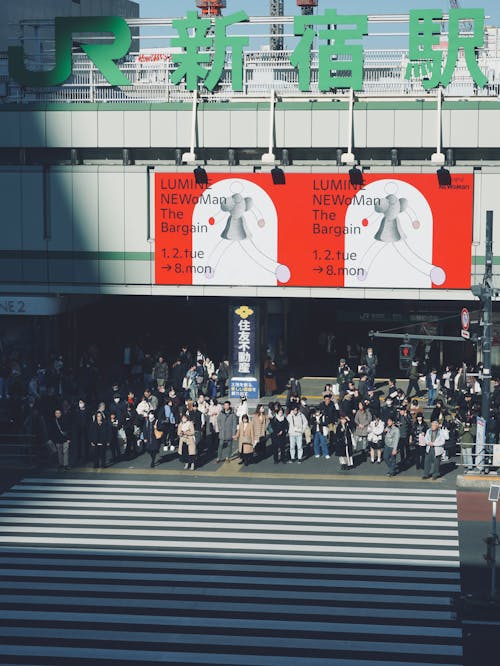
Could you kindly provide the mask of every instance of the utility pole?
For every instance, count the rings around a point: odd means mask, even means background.
[[[483,326],[482,349],[483,375],[483,380],[481,389],[482,393],[482,406],[481,413],[483,418],[488,422],[491,385],[491,358],[492,336],[492,302],[498,291],[493,286],[493,251],[492,247],[493,241],[493,211],[486,211],[486,236],[485,259],[485,271],[481,285],[473,285],[471,290],[474,295],[480,298],[483,308]]]

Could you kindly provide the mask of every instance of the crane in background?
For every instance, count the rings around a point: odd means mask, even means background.
[[[461,32],[471,32],[473,28],[472,22],[468,21],[461,21],[460,24]],[[459,0],[449,0],[450,9],[459,9],[461,8]]]
[[[314,8],[318,6],[318,0],[297,0],[297,5],[300,7],[302,15],[313,15],[314,11]]]
[[[220,16],[222,13],[222,9],[226,8],[226,0],[196,0],[196,5],[198,9],[200,9],[201,16],[205,17]]]
[[[270,27],[270,51],[279,51],[284,49],[284,27],[282,23],[272,23]],[[284,0],[270,0],[269,12],[271,17],[276,18],[284,16]]]

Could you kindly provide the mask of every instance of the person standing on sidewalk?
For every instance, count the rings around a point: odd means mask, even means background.
[[[60,409],[55,409],[53,418],[48,423],[48,427],[47,428],[49,441],[53,442],[55,446],[58,458],[58,463],[59,469],[64,469],[66,472],[69,468],[69,449],[70,441],[68,427]]]
[[[219,435],[219,443],[217,457],[217,462],[221,462],[224,447],[227,446],[226,461],[228,461],[232,455],[233,445],[233,438],[236,432],[239,420],[232,408],[230,401],[225,401],[223,405],[223,409],[218,416],[217,420]]]
[[[271,445],[273,456],[274,464],[278,464],[279,462],[286,463],[286,447],[288,436],[288,421],[285,415],[283,407],[279,407],[274,416],[270,419],[269,426],[269,431],[271,435]]]
[[[408,399],[410,399],[412,391],[415,390],[415,396],[419,397],[420,390],[418,381],[419,381],[418,361],[412,359],[409,375],[409,381],[407,390],[406,395]]]
[[[242,417],[237,429],[234,439],[238,441],[238,450],[242,458],[242,462],[245,466],[249,465],[252,459],[254,451],[254,438],[255,440],[253,424],[249,420],[248,414],[244,414]]]
[[[334,453],[339,459],[342,470],[348,470],[353,469],[353,436],[349,424],[349,419],[345,414],[341,414],[340,419],[336,427],[334,435]]]
[[[427,479],[431,477],[436,480],[440,475],[440,466],[441,458],[444,452],[445,436],[437,420],[434,420],[425,435],[426,452],[424,466],[424,472],[423,479]]]
[[[409,415],[406,407],[402,405],[399,407],[397,425],[399,429],[400,437],[398,446],[400,454],[401,464],[401,468],[409,467],[411,463],[410,458],[411,458],[410,447],[410,440],[413,424],[410,415]]]
[[[385,445],[383,454],[383,458],[388,467],[388,471],[387,475],[391,477],[396,476],[398,446],[400,437],[400,432],[392,417],[388,417],[384,435],[384,439]]]
[[[106,467],[106,451],[110,441],[110,431],[109,426],[101,411],[97,411],[95,415],[93,423],[91,425],[89,433],[90,443],[91,450],[93,454],[93,463],[94,469]]]
[[[292,462],[296,459],[298,464],[302,463],[303,447],[302,443],[304,434],[308,424],[307,420],[299,410],[299,406],[295,405],[287,418],[289,427],[290,455],[290,462]]]

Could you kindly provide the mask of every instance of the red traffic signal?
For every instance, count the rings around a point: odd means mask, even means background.
[[[406,343],[400,345],[399,350],[399,366],[401,370],[406,370],[410,367],[413,356],[413,345]]]

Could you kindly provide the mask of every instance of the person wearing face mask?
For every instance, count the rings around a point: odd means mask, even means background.
[[[251,462],[254,450],[254,443],[255,437],[252,423],[250,422],[247,414],[244,414],[241,419],[234,437],[234,439],[238,441],[238,450],[242,458],[242,462],[247,467]]]
[[[236,417],[237,415],[239,421],[241,421],[241,419],[244,414],[248,415],[248,407],[247,398],[245,394],[240,394],[240,404],[237,406],[236,411]]]
[[[253,440],[254,447],[254,451],[256,459],[264,459],[266,456],[266,442],[268,435],[267,431],[269,423],[269,419],[266,413],[266,410],[263,404],[258,404],[251,423],[253,429],[254,441]]]
[[[108,409],[109,413],[113,412],[117,415],[119,422],[123,419],[126,409],[127,403],[121,399],[120,393],[115,393],[110,404]]]
[[[148,414],[143,426],[142,435],[142,439],[144,443],[145,449],[150,456],[151,460],[150,467],[154,469],[156,457],[159,453],[163,432],[160,428],[160,425],[154,411],[150,411]]]
[[[424,419],[422,411],[416,414],[416,419],[412,431],[412,441],[415,448],[416,466],[416,470],[423,469],[424,463],[426,445],[425,440],[425,435],[428,429],[428,426]]]
[[[354,372],[348,366],[345,359],[341,357],[338,370],[337,381],[341,398],[343,398],[349,387],[349,383],[353,380],[354,376]]]
[[[299,464],[302,464],[303,452],[303,437],[308,424],[303,414],[299,410],[298,404],[296,405],[287,417],[289,429],[288,430],[290,446],[290,463],[295,461]]]
[[[91,415],[86,405],[85,400],[80,399],[77,407],[74,411],[73,418],[73,438],[72,442],[73,454],[75,458],[75,463],[84,463],[88,460],[89,454],[89,429],[91,422]]]
[[[109,420],[110,436],[110,448],[112,463],[115,463],[119,461],[121,457],[120,446],[118,435],[121,426],[117,414],[113,411],[111,411]]]
[[[441,427],[437,420],[433,420],[430,427],[425,434],[425,448],[426,452],[424,466],[424,474],[421,479],[429,479],[432,475],[433,480],[438,479],[440,475],[440,466],[441,458],[444,452],[445,437]]]
[[[328,439],[329,433],[328,428],[328,424],[324,415],[319,408],[314,410],[309,420],[311,432],[314,438],[313,441],[314,454],[315,458],[320,458],[322,454],[326,460],[330,458],[328,447]]]
[[[179,423],[177,432],[179,439],[178,453],[181,459],[185,461],[184,469],[194,471],[195,467],[196,453],[195,431],[193,422],[189,420],[187,414],[182,414],[180,423]]]
[[[224,447],[227,446],[226,457],[226,461],[228,461],[232,455],[233,443],[233,439],[239,421],[237,416],[232,409],[230,401],[225,401],[221,410],[217,418],[217,422],[219,434],[219,443],[216,463],[221,462]]]
[[[268,426],[271,437],[271,447],[273,455],[274,464],[278,464],[279,462],[286,463],[286,448],[289,425],[282,407],[279,407],[275,415],[271,418]]]
[[[384,447],[383,439],[383,435],[385,427],[385,424],[378,415],[368,424],[367,431],[367,440],[370,452],[371,463],[375,463],[382,464],[382,451]]]
[[[94,469],[106,467],[106,450],[110,440],[110,436],[109,425],[101,411],[97,411],[95,415],[93,423],[91,425],[89,433],[91,449],[93,453],[93,459]]]

